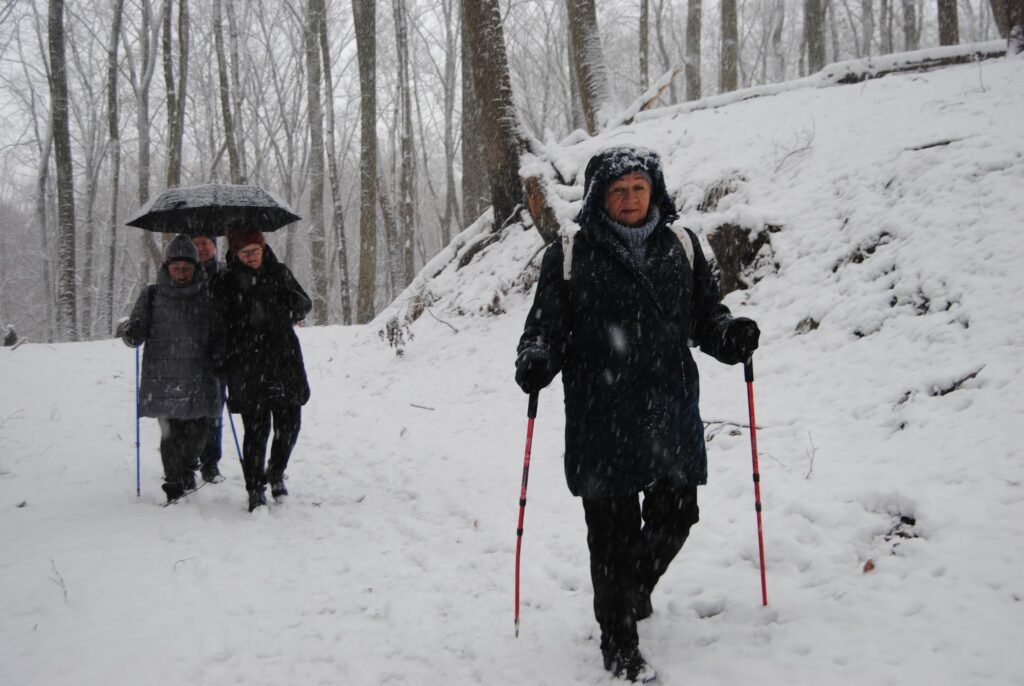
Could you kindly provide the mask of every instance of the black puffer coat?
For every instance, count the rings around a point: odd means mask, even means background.
[[[308,401],[310,394],[300,344],[293,328],[294,324],[304,318],[311,308],[310,299],[286,266],[278,261],[267,245],[260,270],[252,270],[230,253],[227,262],[227,270],[219,275],[213,286],[213,298],[217,316],[218,361],[228,388],[228,405],[231,412],[242,413],[253,411],[259,406],[280,404],[303,405]]]
[[[588,164],[581,228],[573,242],[570,280],[563,278],[563,245],[555,242],[544,254],[536,295],[519,346],[519,352],[539,345],[552,357],[551,375],[562,372],[565,395],[566,424],[565,473],[572,494],[592,498],[631,494],[664,477],[681,486],[706,483],[707,465],[703,428],[699,410],[699,374],[688,345],[689,340],[713,356],[723,355],[723,334],[732,316],[720,302],[718,288],[695,236],[690,234],[695,254],[692,269],[681,243],[667,224],[678,216],[667,192],[656,154],[629,148],[609,151]],[[607,185],[623,174],[640,169],[652,178],[652,204],[658,205],[662,219],[647,241],[646,266],[642,267],[601,219]]]

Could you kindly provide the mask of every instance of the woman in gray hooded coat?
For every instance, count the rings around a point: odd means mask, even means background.
[[[208,433],[209,418],[219,415],[220,391],[211,360],[210,347],[210,308],[206,272],[198,267],[198,253],[190,238],[180,233],[168,244],[156,283],[148,285],[141,293],[129,318],[119,326],[119,334],[127,346],[136,347],[144,344],[138,409],[141,416],[157,418],[161,429],[160,449],[165,479],[163,488],[170,503],[196,487],[195,470]]]

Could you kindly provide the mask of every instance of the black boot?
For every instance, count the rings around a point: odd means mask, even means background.
[[[612,640],[607,647],[602,647],[603,660],[605,669],[618,678],[630,682],[648,684],[655,683],[657,679],[656,671],[646,663],[637,646],[619,647]]]
[[[288,490],[286,488],[283,477],[276,477],[270,481],[271,490],[271,494],[274,499],[277,500],[288,495]]]
[[[201,473],[203,480],[208,483],[221,483],[224,479],[220,472],[216,463],[209,463],[202,466]]]
[[[253,512],[257,508],[261,506],[266,506],[267,502],[264,487],[260,486],[249,491],[249,501],[248,508],[249,512]]]
[[[197,487],[197,483],[195,471],[191,469],[186,469],[183,479],[183,488],[186,493],[194,491]]]
[[[637,621],[643,620],[651,616],[653,610],[651,601],[651,597],[649,592],[641,588],[637,591],[635,607],[635,617]]]
[[[185,491],[183,485],[179,482],[165,482],[162,486],[167,498],[167,503],[172,503],[176,502],[184,495]]]

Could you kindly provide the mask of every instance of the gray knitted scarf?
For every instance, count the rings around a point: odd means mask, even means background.
[[[602,218],[606,226],[610,228],[628,250],[641,268],[646,268],[646,242],[660,221],[660,210],[656,205],[652,205],[649,212],[648,219],[644,224],[634,227],[627,227],[616,222],[602,212]]]

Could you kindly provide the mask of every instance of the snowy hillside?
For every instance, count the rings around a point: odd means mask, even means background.
[[[709,110],[648,112],[635,124],[551,152],[565,178],[580,176],[588,156],[605,145],[636,142],[660,151],[685,223],[701,233],[727,220],[754,230],[776,225],[755,286],[726,298],[733,311],[757,319],[764,333],[755,364],[769,606],[761,607],[743,372],[698,354],[709,443],[710,482],[701,492],[701,521],[654,595],[654,616],[640,624],[641,647],[665,684],[1023,684],[1024,456],[1014,431],[1024,424],[1024,331],[1024,59],[1002,59],[845,86],[793,89]],[[249,515],[230,429],[225,431],[224,483],[206,486],[174,507],[162,508],[156,422],[142,421],[142,498],[135,497],[134,353],[116,341],[0,348],[0,661],[4,684],[589,684],[605,683],[593,617],[582,507],[566,490],[561,465],[561,391],[558,382],[540,395],[524,540],[522,630],[513,638],[513,563],[527,401],[512,381],[514,350],[529,302],[530,269],[542,244],[536,232],[514,228],[459,269],[451,267],[429,282],[435,303],[405,331],[401,357],[377,335],[388,316],[416,305],[406,297],[372,326],[300,330],[313,394],[289,472],[290,501]],[[711,214],[696,211],[708,187],[727,180],[734,189]],[[564,217],[578,199],[578,187],[560,189]],[[463,250],[480,236],[472,227],[462,237]]]

